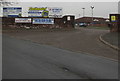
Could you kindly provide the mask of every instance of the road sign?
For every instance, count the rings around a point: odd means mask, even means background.
[[[111,20],[112,22],[116,21],[116,16],[111,16]]]

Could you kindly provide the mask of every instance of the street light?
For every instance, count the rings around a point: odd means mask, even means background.
[[[81,8],[83,9],[83,18],[85,14],[85,8]]]
[[[91,6],[92,12],[92,27],[93,25],[93,12],[94,6]]]

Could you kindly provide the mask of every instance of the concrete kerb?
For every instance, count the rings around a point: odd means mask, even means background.
[[[102,38],[103,34],[101,34],[99,38],[100,41],[112,48],[118,51],[120,50],[120,48],[116,46],[109,43]]]

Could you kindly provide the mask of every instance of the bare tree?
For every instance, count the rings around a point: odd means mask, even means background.
[[[12,5],[17,3],[18,2],[13,2],[6,0],[0,0],[0,5],[1,7],[8,6]]]

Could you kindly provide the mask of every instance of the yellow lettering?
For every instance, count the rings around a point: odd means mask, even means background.
[[[43,7],[41,8],[34,7],[36,8],[30,7],[29,10],[45,10],[48,9]]]

